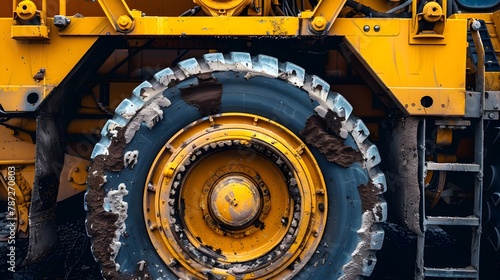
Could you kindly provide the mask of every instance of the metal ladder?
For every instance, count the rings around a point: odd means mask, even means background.
[[[419,175],[419,184],[421,187],[421,202],[423,206],[421,212],[422,234],[417,236],[417,251],[415,279],[423,279],[427,277],[458,278],[479,279],[480,243],[482,228],[482,208],[483,176],[484,132],[483,109],[485,97],[485,85],[484,81],[485,69],[485,50],[482,40],[485,35],[480,33],[485,24],[475,20],[470,20],[468,23],[475,51],[477,55],[476,92],[470,94],[472,95],[477,94],[478,98],[475,103],[479,105],[477,110],[469,115],[471,122],[475,129],[474,150],[474,162],[469,164],[455,163],[437,163],[427,161],[425,155],[425,145],[423,144],[419,147],[419,167],[422,172]],[[474,187],[473,212],[471,216],[465,217],[441,216],[427,216],[425,212],[425,176],[426,172],[431,170],[442,171],[468,172],[474,174]],[[425,234],[428,227],[441,226],[466,226],[472,228],[470,265],[466,267],[456,268],[441,268],[425,267],[424,262]],[[426,120],[424,118],[419,136],[420,143],[425,143]]]
[[[425,145],[419,147],[420,170],[423,170],[420,175],[421,197],[421,205],[425,205],[425,175],[427,171],[446,171],[474,173],[474,193],[473,214],[467,217],[443,216],[427,216],[424,206],[421,213],[422,219],[423,234],[417,236],[417,248],[416,271],[415,279],[423,279],[427,277],[458,278],[479,279],[479,267],[482,202],[483,147],[483,123],[482,118],[473,121],[475,128],[475,132],[474,163],[438,163],[425,160]],[[427,228],[435,226],[466,226],[472,228],[471,252],[470,266],[458,268],[438,268],[428,267],[424,265],[424,257],[425,239]],[[419,143],[425,143],[425,132],[426,120],[424,119],[421,127]]]

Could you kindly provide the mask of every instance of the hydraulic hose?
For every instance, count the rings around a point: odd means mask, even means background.
[[[375,10],[356,1],[352,0],[347,0],[346,2],[346,6],[353,8],[356,12],[361,13],[369,17],[380,18],[407,18],[411,17],[411,14],[409,13],[404,12],[400,13],[390,13],[380,12]]]

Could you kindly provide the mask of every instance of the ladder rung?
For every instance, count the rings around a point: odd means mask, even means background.
[[[428,216],[426,220],[427,220],[427,225],[441,225],[462,226],[479,226],[479,218],[474,216],[464,217],[460,217],[438,216]]]
[[[454,278],[477,278],[478,276],[478,271],[475,269],[471,267],[467,268],[434,268],[424,267],[424,275],[427,276],[433,277]]]
[[[479,164],[475,164],[453,163],[444,163],[426,162],[426,168],[427,170],[448,171],[469,172],[479,172],[480,170],[480,166]]]

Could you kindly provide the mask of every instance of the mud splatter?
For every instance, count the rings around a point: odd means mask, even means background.
[[[358,190],[362,204],[362,206],[363,212],[370,211],[370,212],[374,212],[375,215],[377,215],[378,220],[382,220],[382,213],[379,211],[375,211],[373,210],[377,208],[379,200],[378,189],[372,182],[371,180],[370,180],[367,185],[362,184],[358,186]]]
[[[200,112],[204,116],[212,115],[219,111],[222,95],[222,85],[218,83],[216,79],[210,74],[199,74],[198,77],[198,84],[194,86],[185,88],[180,88],[182,93],[181,98],[187,103],[196,107]]]
[[[88,209],[89,209],[87,221],[87,233],[94,239],[92,249],[95,259],[99,261],[104,276],[108,279],[120,279],[120,275],[116,270],[116,264],[111,258],[111,253],[112,249],[110,245],[113,241],[117,227],[115,224],[118,219],[118,215],[104,210],[102,206],[104,196],[103,192],[95,190],[90,190],[86,196],[86,201]]]
[[[418,150],[418,136],[419,118],[412,117],[402,119],[390,120],[384,123],[385,129],[382,130],[381,139],[385,145],[381,145],[383,158],[386,167],[385,173],[387,177],[387,184],[389,191],[386,196],[391,203],[390,213],[394,213],[394,217],[398,224],[404,225],[410,230],[417,234],[421,234],[422,230],[420,227],[420,199],[421,201],[420,187],[417,179],[419,167]]]
[[[340,118],[334,119],[330,118],[328,122],[316,115],[313,115],[307,119],[305,127],[300,133],[303,136],[306,143],[316,148],[325,156],[328,161],[336,163],[344,167],[348,167],[355,162],[360,162],[364,159],[361,153],[344,144],[344,139],[336,135],[332,135],[329,130],[334,131],[340,122]]]
[[[340,123],[346,119],[342,117],[340,117],[334,112],[330,110],[328,110],[325,116],[326,127],[328,128],[328,131],[332,132],[336,135],[340,137],[345,139],[346,137],[347,136],[342,133],[342,123]]]
[[[110,190],[104,199],[103,207],[107,212],[111,212],[117,214],[118,216],[117,220],[114,225],[118,228],[115,232],[115,237],[111,245],[112,251],[111,259],[114,261],[118,253],[121,246],[120,237],[125,232],[126,226],[125,221],[127,217],[128,203],[123,200],[123,196],[128,195],[128,190],[126,190],[126,185],[122,183],[118,186],[118,190]]]
[[[369,276],[374,268],[376,263],[376,259],[374,255],[370,252],[370,246],[369,244],[371,228],[374,222],[374,218],[371,212],[365,211],[362,217],[362,223],[361,227],[358,231],[358,235],[360,236],[361,240],[358,244],[355,250],[350,257],[352,257],[351,261],[344,265],[343,268],[344,276],[343,274],[338,280],[343,280],[360,279],[360,275],[365,276]]]
[[[377,260],[371,246],[373,242],[372,237],[377,228],[376,222],[384,221],[383,207],[382,207],[379,195],[379,190],[370,179],[367,185],[362,184],[358,186],[358,190],[360,197],[363,210],[361,228],[356,232],[361,239],[351,256],[352,260],[343,266],[344,275],[340,279],[344,280],[351,279],[358,279],[359,275],[366,276],[371,275]]]
[[[148,263],[144,260],[142,260],[138,262],[136,267],[134,271],[131,275],[123,276],[122,275],[123,279],[129,280],[135,280],[142,279],[146,280],[150,279],[154,279],[150,272]]]
[[[102,185],[106,182],[105,172],[109,171],[113,171],[117,172],[123,168],[123,153],[125,146],[124,128],[116,127],[116,137],[111,137],[111,143],[109,147],[109,155],[99,155],[95,157],[90,167],[87,181],[89,188],[86,195],[86,204],[88,209],[88,213],[86,222],[87,232],[93,239],[93,244],[92,249],[95,259],[101,264],[102,274],[106,279],[121,279],[120,273],[116,271],[116,265],[112,258],[113,250],[110,245],[113,244],[118,228],[116,224],[119,218],[119,215],[111,212],[107,212],[103,207],[105,195]]]

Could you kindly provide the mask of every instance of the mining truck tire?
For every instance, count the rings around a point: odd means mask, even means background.
[[[485,155],[484,162],[483,215],[483,248],[486,247],[482,256],[495,255],[495,258],[487,257],[483,257],[489,261],[487,266],[492,266],[496,268],[496,274],[500,267],[500,157],[498,156],[500,152],[500,121],[488,121],[485,130]]]
[[[292,63],[279,63],[276,58],[260,55],[253,57],[246,53],[233,52],[229,54],[209,53],[199,59],[191,58],[155,74],[153,79],[138,86],[130,98],[123,100],[102,130],[102,138],[93,151],[85,202],[88,213],[86,222],[87,234],[92,237],[92,253],[101,266],[103,276],[108,279],[147,277],[158,279],[355,279],[372,274],[376,261],[375,252],[381,248],[384,234],[380,224],[386,220],[387,208],[382,194],[386,189],[385,177],[378,167],[380,156],[376,147],[368,140],[369,132],[365,124],[352,114],[352,107],[343,96],[329,90],[329,85],[318,77],[305,74],[304,69]]]

